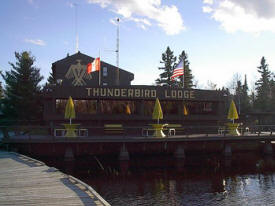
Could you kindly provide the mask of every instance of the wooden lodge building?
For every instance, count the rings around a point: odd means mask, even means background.
[[[86,65],[95,59],[79,52],[75,54],[55,62],[52,65],[53,76],[57,84],[50,87],[45,91],[44,100],[44,118],[50,125],[56,125],[67,122],[64,118],[65,105],[69,96],[73,97],[76,113],[76,118],[72,123],[79,123],[82,125],[100,127],[107,123],[112,124],[122,124],[126,126],[142,126],[153,122],[152,115],[155,99],[159,97],[164,116],[163,123],[190,125],[216,125],[220,122],[225,120],[225,106],[227,99],[222,91],[216,91],[192,89],[185,89],[174,87],[161,86],[131,85],[131,81],[134,80],[134,74],[117,67],[101,61],[101,71],[88,74],[86,70]],[[184,114],[184,104],[189,114]]]

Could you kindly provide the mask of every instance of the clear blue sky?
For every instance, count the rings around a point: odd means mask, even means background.
[[[36,66],[41,69],[41,73],[46,79],[50,73],[52,63],[65,57],[67,53],[74,54],[76,45],[75,4],[77,5],[77,27],[79,39],[79,50],[83,53],[94,57],[98,56],[100,50],[102,60],[111,64],[116,64],[116,57],[114,52],[107,50],[116,50],[116,26],[113,21],[117,17],[121,18],[120,29],[120,67],[135,74],[134,84],[152,84],[159,74],[158,68],[160,65],[161,55],[169,45],[177,57],[183,49],[188,53],[191,68],[200,88],[207,88],[207,80],[219,85],[217,87],[226,86],[236,72],[243,78],[247,73],[249,84],[253,83],[257,77],[257,67],[262,56],[266,57],[270,70],[275,72],[275,1],[267,0],[255,0],[161,0],[43,0],[2,0],[0,7],[0,43],[1,47],[0,68],[3,71],[12,69],[7,62],[15,62],[14,52],[31,51],[36,58]]]

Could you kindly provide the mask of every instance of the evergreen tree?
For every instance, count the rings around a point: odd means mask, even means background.
[[[28,52],[25,51],[21,53],[15,52],[16,63],[9,63],[12,67],[10,71],[5,72],[2,76],[5,82],[5,97],[3,100],[3,111],[5,119],[15,121],[17,120],[24,121],[41,119],[42,117],[41,89],[39,85],[40,81],[44,78],[40,76],[40,70],[32,65],[36,59]]]
[[[53,78],[53,74],[51,71],[50,74],[48,78],[47,79],[47,83],[45,84],[50,85],[55,85],[56,83],[56,81],[54,77]]]
[[[247,114],[250,110],[251,106],[250,103],[250,99],[248,93],[248,91],[247,78],[245,74],[245,78],[243,86],[240,79],[239,81],[238,79],[235,93],[234,100],[236,104],[238,111],[239,114]]]
[[[50,74],[48,78],[47,77],[47,81],[43,86],[43,91],[47,91],[48,89],[53,87],[56,86],[56,82],[57,83],[54,77],[52,72],[50,72]]]
[[[182,87],[182,86],[187,89],[193,88],[194,86],[193,81],[193,77],[192,72],[190,68],[190,64],[188,60],[188,56],[186,52],[183,50],[181,54],[179,56],[179,60],[178,64],[182,59],[184,66],[184,77],[183,75],[184,81],[184,85],[182,85],[182,81],[181,80],[179,86]],[[182,78],[181,76],[180,78]]]
[[[250,95],[251,103],[251,107],[254,109],[255,108],[256,96],[254,91],[252,91]]]
[[[240,100],[241,98],[241,112],[244,114],[248,114],[246,113],[250,112],[251,108],[250,97],[249,99],[248,90],[247,77],[245,74],[245,78],[244,83],[242,86],[242,90]]]
[[[159,62],[165,65],[163,67],[159,67],[159,70],[163,70],[165,71],[160,74],[160,78],[159,78],[155,81],[157,85],[166,86],[170,86],[178,84],[176,82],[171,80],[171,75],[172,77],[173,71],[175,66],[176,58],[173,53],[168,46],[166,50],[162,55],[162,60],[163,61]]]
[[[234,93],[233,98],[235,102],[239,115],[242,115],[244,118],[246,114],[251,111],[251,104],[250,97],[248,94],[248,89],[247,78],[245,74],[245,78],[244,83],[242,86],[242,82],[240,77],[234,78],[234,82],[232,82],[232,85],[235,85]]]
[[[272,74],[272,78],[270,82],[270,90],[271,94],[270,105],[270,111],[274,111],[275,107],[275,85],[274,74]]]
[[[0,100],[3,98],[3,93],[2,82],[0,82]],[[0,102],[0,103],[1,103],[2,102]]]
[[[239,79],[237,82],[237,87],[236,85],[234,99],[239,115],[240,113],[241,107],[241,103],[242,87],[241,82]]]
[[[4,94],[3,95],[3,91],[2,82],[0,82],[0,101],[2,99]],[[2,76],[2,71],[0,71],[0,76]],[[1,101],[0,103],[1,105]]]
[[[255,106],[258,111],[265,112],[269,110],[270,99],[271,99],[270,93],[271,73],[268,68],[268,65],[264,57],[262,57],[260,64],[260,65],[258,68],[258,72],[259,72],[261,76],[259,80],[255,83],[256,87],[256,91],[257,93],[256,95]]]

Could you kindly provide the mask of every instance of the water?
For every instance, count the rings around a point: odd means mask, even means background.
[[[81,179],[90,185],[106,200],[113,206],[158,205],[158,206],[167,205],[175,206],[180,205],[238,205],[242,206],[247,205],[275,205],[275,162],[273,157],[264,157],[260,155],[250,154],[238,154],[229,159],[217,156],[200,156],[189,158],[184,162],[167,156],[143,157],[139,157],[131,158],[131,161],[120,162],[109,158],[80,158],[75,165],[73,175]]]

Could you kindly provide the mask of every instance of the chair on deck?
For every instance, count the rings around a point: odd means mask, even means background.
[[[147,126],[143,126],[142,128],[141,135],[144,136],[148,137],[149,135],[150,130],[152,134],[155,130],[152,126],[153,125],[149,125]]]
[[[218,134],[220,135],[224,135],[226,132],[226,126],[220,126],[218,129]]]
[[[121,134],[125,134],[125,131],[122,124],[104,124],[104,134],[111,134],[116,135]]]
[[[184,130],[183,126],[181,125],[183,124],[168,124],[167,127],[164,128],[164,130],[168,130],[168,136],[175,135],[177,133],[183,134]]]

